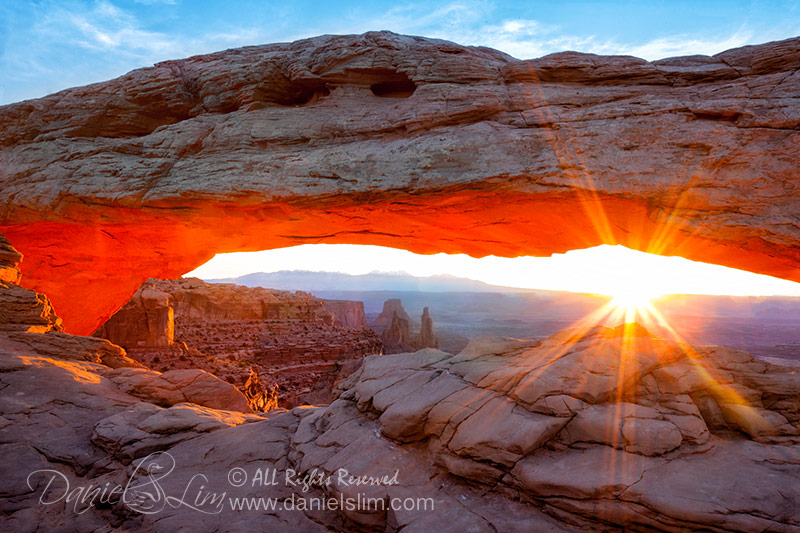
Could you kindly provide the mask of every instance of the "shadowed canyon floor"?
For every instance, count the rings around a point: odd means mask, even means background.
[[[27,257],[29,286],[51,297],[70,333],[90,334],[123,305],[147,278],[174,278],[189,272],[219,252],[248,251],[319,242],[385,245],[422,253],[467,253],[473,255],[544,255],[606,243],[709,262],[800,281],[800,233],[796,216],[800,123],[800,38],[742,48],[714,55],[654,60],[564,52],[524,62],[488,48],[465,47],[439,40],[374,32],[356,36],[323,36],[290,43],[257,46],[166,62],[108,81],[0,108],[0,228]]]
[[[253,415],[239,390],[201,370],[159,373],[142,367],[109,341],[60,333],[43,296],[2,280],[0,303],[27,301],[27,313],[19,304],[14,321],[4,314],[0,336],[0,445],[7,460],[0,465],[0,509],[6,526],[15,531],[106,529],[172,531],[191,524],[194,531],[250,530],[517,531],[627,530],[798,531],[800,522],[800,380],[799,367],[770,364],[741,351],[715,346],[690,346],[655,337],[636,324],[565,331],[542,340],[476,339],[456,356],[431,348],[408,354],[366,357],[362,368],[340,384],[333,404]],[[3,267],[6,280],[19,280],[12,249],[4,243]],[[300,505],[322,496],[355,504],[334,509]],[[274,502],[275,508],[236,508],[247,497]],[[121,487],[104,500],[91,487]]]

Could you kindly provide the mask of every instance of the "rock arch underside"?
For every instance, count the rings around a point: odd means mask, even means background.
[[[393,246],[419,253],[465,253],[473,255],[545,255],[606,243],[729,266],[800,281],[800,102],[800,39],[734,49],[712,57],[692,56],[649,62],[634,58],[564,52],[525,62],[487,48],[464,47],[449,42],[380,32],[354,36],[324,36],[297,42],[245,48],[157,64],[115,79],[0,108],[0,230],[24,256],[23,283],[49,296],[69,333],[89,334],[127,300],[147,277],[177,277],[207,261],[216,253],[267,249],[306,243],[345,243]]]

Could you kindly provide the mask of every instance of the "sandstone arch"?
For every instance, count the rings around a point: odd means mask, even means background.
[[[650,62],[630,57],[605,57],[567,52],[521,62],[495,50],[459,46],[448,42],[381,32],[354,36],[324,36],[293,43],[244,48],[159,64],[112,80],[0,108],[0,229],[24,255],[24,283],[50,296],[68,331],[88,334],[129,297],[145,278],[181,276],[220,252],[255,250],[313,242],[390,245],[421,253],[463,252],[475,255],[543,255],[607,243],[730,266],[800,281],[800,196],[797,163],[800,159],[800,38],[731,50],[713,57],[695,56]]]

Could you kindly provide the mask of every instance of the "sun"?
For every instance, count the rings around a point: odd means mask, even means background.
[[[650,303],[655,299],[662,295],[661,294],[649,291],[647,292],[630,290],[632,291],[624,291],[612,293],[612,306],[617,307],[627,308],[634,307],[642,307]]]
[[[633,322],[642,317],[646,317],[653,312],[653,301],[664,295],[650,288],[640,287],[627,287],[615,290],[611,295],[612,299],[608,304],[612,311],[612,314],[617,316],[627,322]]]

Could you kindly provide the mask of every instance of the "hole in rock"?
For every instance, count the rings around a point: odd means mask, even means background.
[[[399,72],[392,72],[385,75],[385,79],[371,85],[371,90],[374,95],[379,97],[398,98],[405,98],[409,97],[416,91],[416,83],[408,77],[405,73]]]
[[[127,303],[94,333],[128,349],[128,356],[158,371],[200,368],[214,374],[243,391],[254,410],[331,402],[338,385],[370,355],[414,352],[424,348],[436,348],[452,354],[460,353],[473,340],[500,337],[537,340],[571,329],[567,339],[579,338],[590,331],[605,338],[635,339],[652,335],[695,345],[723,345],[767,357],[800,358],[800,284],[740,270],[606,245],[546,257],[484,258],[448,254],[420,255],[406,250],[366,245],[311,244],[271,250],[220,254],[180,279],[148,279]]]
[[[283,79],[271,80],[269,86],[263,87],[257,90],[254,96],[255,100],[272,103],[285,106],[301,106],[329,95],[330,91],[327,85],[324,81],[317,79],[306,79],[290,80],[284,77]]]

